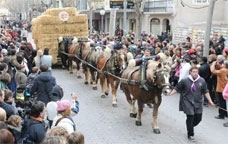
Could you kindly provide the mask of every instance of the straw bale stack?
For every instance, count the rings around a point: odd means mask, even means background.
[[[53,64],[57,64],[58,62],[57,58],[58,52],[58,39],[60,36],[63,37],[69,36],[71,37],[75,37],[83,39],[87,39],[88,37],[88,20],[87,15],[83,14],[78,14],[76,8],[70,7],[66,8],[54,8],[46,10],[43,14],[38,17],[33,19],[32,22],[32,36],[36,45],[36,49],[41,49],[42,51],[47,47],[50,49],[49,52],[53,57]]]

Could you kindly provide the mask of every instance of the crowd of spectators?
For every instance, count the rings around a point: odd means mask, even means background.
[[[2,35],[0,39],[0,132],[0,143],[41,143],[57,143],[61,144],[66,143],[69,141],[82,144],[84,143],[84,137],[80,132],[76,131],[76,125],[74,122],[73,118],[79,111],[79,104],[76,94],[72,94],[72,101],[62,99],[64,94],[63,92],[63,88],[56,83],[56,79],[52,74],[52,57],[49,53],[49,48],[45,48],[44,51],[39,50],[37,51],[33,48],[31,43],[27,41],[28,34],[27,27],[25,26],[20,27],[20,24],[14,23],[7,23],[7,25],[1,26],[0,31]],[[68,132],[64,135],[53,135],[45,132],[54,130],[59,126],[61,130]],[[71,137],[71,132],[74,137]],[[53,120],[55,124],[52,124]]]

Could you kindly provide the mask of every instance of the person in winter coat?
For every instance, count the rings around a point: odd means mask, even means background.
[[[52,90],[52,93],[51,100],[48,104],[47,102],[46,112],[47,110],[47,118],[49,122],[49,126],[51,127],[54,117],[57,115],[57,101],[60,101],[61,100],[63,96],[63,92],[62,88],[58,85],[55,85]]]
[[[208,62],[207,57],[202,57],[202,59],[201,57],[199,62],[200,64],[199,70],[199,74],[203,79],[204,77],[205,82],[206,80],[207,86],[208,88],[209,86],[209,82],[211,75],[210,66]],[[204,99],[204,105],[206,105],[207,107],[208,103],[207,99]]]
[[[4,101],[5,96],[3,95],[5,95],[3,90],[0,90],[0,107],[2,108],[6,111],[7,117],[7,118],[12,115],[17,113],[16,112],[16,111],[14,106],[9,104]]]
[[[21,143],[21,128],[22,118],[20,116],[16,115],[12,115],[8,118],[7,122],[8,126],[8,130],[12,133],[15,139],[15,143]]]
[[[40,101],[37,101],[32,104],[29,116],[29,118],[25,118],[25,119],[22,125],[22,131],[23,143],[29,144],[30,143],[34,143],[38,144],[42,142],[45,137],[46,132],[44,120],[45,112],[46,108],[45,107],[45,103],[44,103]]]
[[[72,132],[76,131],[76,126],[71,116],[70,117],[71,113],[71,105],[69,100],[62,100],[57,102],[57,110],[58,114],[57,115],[54,119],[53,122],[52,127],[57,126],[61,126],[65,128],[68,132],[68,134],[72,133]]]
[[[62,98],[64,94],[63,91],[62,87],[58,85],[57,85],[53,87],[52,92],[51,100],[47,105],[47,118],[49,122],[49,125],[51,128],[53,120],[57,115],[57,101],[60,101]],[[77,100],[77,95],[74,93],[72,93],[71,98],[72,96],[71,112],[71,116],[72,116],[76,115],[79,111],[79,102]]]
[[[56,81],[55,77],[52,76],[48,71],[48,66],[46,65],[41,65],[40,68],[41,73],[36,77],[30,91],[31,96],[32,95],[36,92],[37,92],[37,100],[44,102],[46,105],[50,100],[51,102],[51,96],[52,88],[56,85]]]

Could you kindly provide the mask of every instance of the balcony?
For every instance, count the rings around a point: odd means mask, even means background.
[[[172,13],[173,11],[173,0],[145,0],[144,12],[150,12],[165,13]]]

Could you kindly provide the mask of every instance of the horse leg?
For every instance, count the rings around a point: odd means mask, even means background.
[[[62,63],[62,68],[65,69],[66,67],[66,60],[65,55],[61,53],[60,56]]]
[[[84,74],[85,75],[84,80],[84,84],[88,84],[89,71],[87,66],[84,64],[82,65]]]
[[[136,123],[135,121],[136,126],[141,126],[142,124],[141,119],[141,115],[143,111],[143,103],[138,100],[137,103],[138,101],[138,112],[136,118]]]
[[[153,132],[156,134],[160,134],[160,131],[157,120],[158,116],[158,109],[161,103],[161,97],[160,99],[158,98],[155,98],[157,97],[159,96],[154,96],[156,97],[154,98],[159,100],[156,102],[155,102],[153,110],[153,124],[152,122]]]
[[[81,62],[79,60],[75,60],[77,66],[76,70],[76,74],[77,78],[81,78],[80,70],[80,66]]]
[[[68,61],[69,66],[69,70],[70,74],[73,74],[73,63],[72,58],[69,58]]]
[[[117,95],[116,95],[119,84],[119,81],[112,77],[109,78],[112,91],[112,105],[113,107],[117,107]]]
[[[105,95],[108,96],[109,95],[109,91],[110,79],[109,81],[110,77],[105,76]]]
[[[93,90],[97,90],[96,76],[96,74],[94,70],[92,69],[90,69],[91,80],[92,84],[92,88]]]
[[[105,75],[100,73],[99,76],[100,80],[101,92],[101,98],[105,98],[107,95],[105,93],[105,88],[107,87],[106,84],[107,86],[106,79]]]
[[[137,114],[136,108],[135,105],[136,100],[131,100],[130,107],[130,117],[135,118],[136,118]]]

